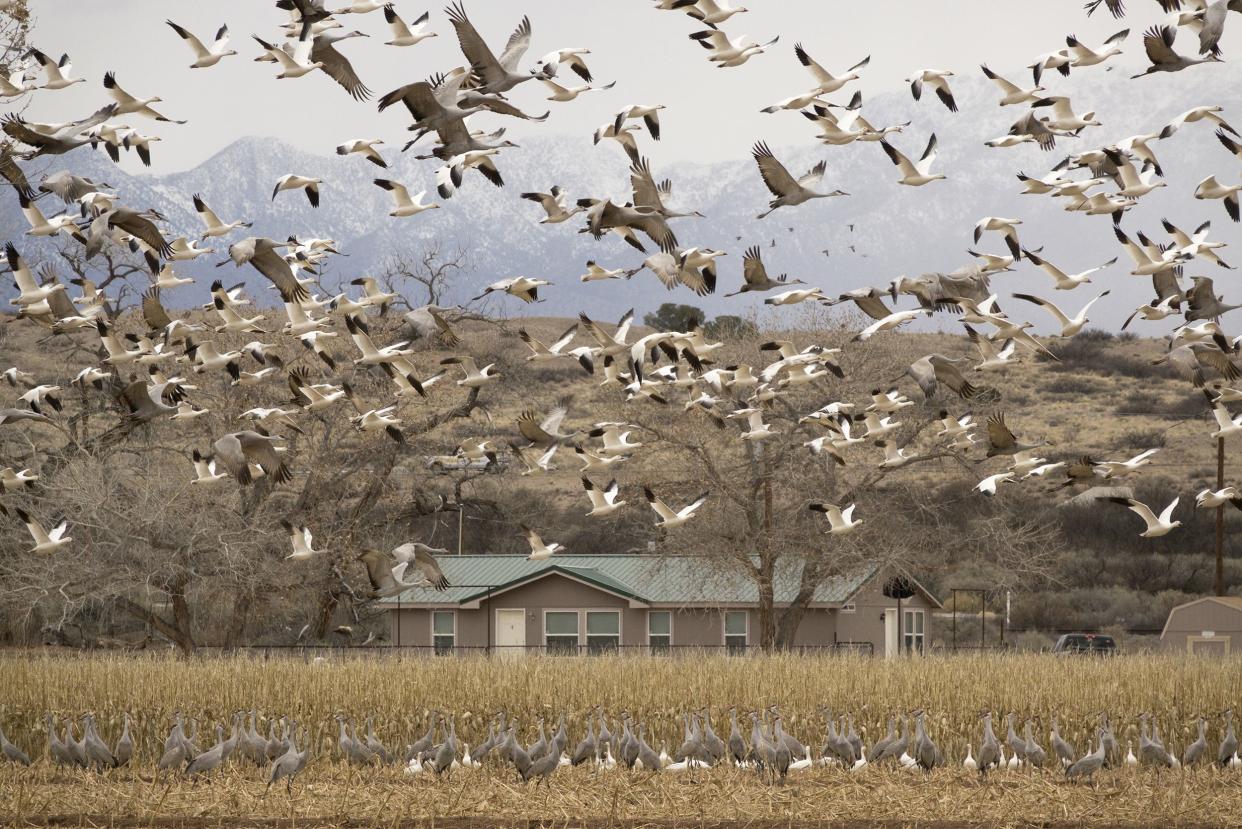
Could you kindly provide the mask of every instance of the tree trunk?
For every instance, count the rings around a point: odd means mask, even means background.
[[[231,651],[236,649],[244,633],[246,624],[253,599],[252,592],[242,589],[237,591],[233,604],[232,615],[223,644],[224,648]]]
[[[813,563],[804,563],[800,580],[799,590],[777,621],[776,640],[775,644],[778,649],[784,650],[793,646],[796,633],[818,586],[823,579],[822,569]]]
[[[147,624],[176,645],[184,654],[188,655],[194,652],[196,645],[188,631],[183,631],[175,624],[167,621],[148,608],[126,597],[119,597],[116,601],[119,608]]]
[[[769,652],[774,648],[776,641],[774,598],[774,589],[771,573],[767,572],[760,575],[757,584],[759,595],[759,631],[758,644],[765,652]]]

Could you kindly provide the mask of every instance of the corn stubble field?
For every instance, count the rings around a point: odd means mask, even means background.
[[[481,658],[394,660],[211,659],[187,662],[170,658],[15,656],[0,661],[5,688],[0,701],[0,726],[36,760],[32,768],[0,765],[0,823],[7,825],[175,826],[276,826],[397,825],[474,826],[1152,826],[1237,826],[1242,818],[1242,772],[1205,767],[1187,770],[1105,769],[1092,784],[1067,783],[1059,769],[996,771],[985,781],[961,766],[968,741],[978,748],[981,710],[1038,717],[1042,743],[1054,712],[1065,735],[1082,753],[1102,709],[1111,712],[1120,743],[1137,739],[1137,716],[1153,713],[1172,753],[1193,740],[1193,717],[1203,712],[1212,722],[1208,738],[1214,751],[1221,710],[1238,704],[1242,662],[1148,655],[1110,659],[1061,659],[1044,655],[978,655],[891,662],[855,657],[543,658],[509,661]],[[822,707],[854,714],[865,744],[882,735],[886,716],[922,706],[948,765],[929,774],[895,768],[866,768],[854,773],[830,766],[792,774],[786,786],[769,786],[752,771],[722,766],[689,774],[560,769],[545,788],[519,783],[511,767],[460,768],[442,780],[430,774],[409,777],[401,767],[354,769],[337,757],[334,715],[375,716],[377,735],[396,752],[425,732],[432,709],[455,715],[459,739],[475,745],[498,709],[519,717],[523,740],[532,741],[536,719],[569,716],[571,747],[582,735],[584,715],[601,705],[613,722],[624,709],[654,728],[653,746],[674,749],[681,739],[680,712],[691,707],[710,705],[718,729],[728,736],[727,707],[736,704],[743,711],[780,704],[788,730],[816,749],[823,739]],[[312,759],[289,793],[282,786],[265,793],[266,772],[239,760],[199,781],[155,770],[175,710],[199,719],[202,734],[237,711],[255,708],[265,717],[291,716],[307,727]],[[104,740],[115,741],[126,709],[131,715],[136,757],[132,766],[101,773],[58,769],[46,757],[45,715],[96,713]]]

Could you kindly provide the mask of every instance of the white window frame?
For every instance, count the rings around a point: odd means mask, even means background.
[[[738,609],[727,609],[722,612],[722,643],[727,653],[729,648],[729,639],[731,635],[735,636],[738,634],[729,634],[727,630],[727,618],[730,613],[739,613],[743,614],[745,624],[744,641],[741,651],[744,652],[749,648],[750,640],[749,622],[750,618],[750,612],[746,609]]]
[[[842,605],[839,610],[840,613],[855,613],[857,608],[854,602],[849,602]]]
[[[925,610],[920,608],[903,608],[902,626],[901,630],[902,646],[906,653],[913,653],[921,655],[926,652],[926,633],[927,615]],[[911,622],[916,615],[921,618],[920,629],[917,633],[913,631],[914,626]]]
[[[652,647],[652,636],[667,637],[668,641],[665,648],[671,652],[674,640],[673,636],[674,620],[674,612],[670,609],[657,609],[648,609],[647,614],[647,640],[648,648],[650,653],[661,653]],[[667,614],[669,623],[667,634],[653,634],[651,630],[651,618],[654,613],[660,613]]]
[[[622,640],[623,626],[623,614],[619,608],[589,608],[581,610],[582,618],[580,624],[580,647],[585,649],[585,653],[590,653],[589,640],[591,636],[588,628],[590,613],[607,613],[615,615],[617,620],[616,647],[616,653],[620,653]],[[598,634],[596,635],[612,637],[614,634]]]
[[[440,655],[436,641],[437,636],[451,636],[452,642],[449,646],[448,656],[456,650],[457,636],[457,613],[455,609],[432,609],[429,614],[430,635],[430,639],[433,651],[436,655]],[[452,634],[437,634],[435,628],[435,622],[436,614],[446,613],[451,615],[452,623]]]
[[[580,610],[559,608],[543,609],[541,645],[545,653],[553,653],[557,652],[549,647],[548,614],[572,614],[577,621],[576,632],[576,637],[574,645],[574,654],[578,653],[582,644],[584,622]],[[550,634],[559,639],[568,639],[569,634]]]

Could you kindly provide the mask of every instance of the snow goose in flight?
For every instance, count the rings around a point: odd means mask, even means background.
[[[828,534],[839,535],[847,534],[854,531],[863,521],[853,519],[853,515],[856,505],[852,503],[843,509],[833,504],[814,502],[809,505],[808,509],[824,514],[829,523],[830,528],[827,532]]]
[[[1015,257],[1007,255],[995,255],[968,249],[967,253],[982,260],[978,265],[979,270],[984,274],[988,274],[1012,271]]]
[[[591,73],[582,56],[592,54],[589,49],[581,47],[557,49],[545,55],[536,63],[536,68],[532,71],[542,80],[550,80],[557,75],[560,65],[565,64],[569,66],[572,71],[589,84],[594,80]]]
[[[1127,28],[1118,32],[1107,38],[1101,46],[1094,48],[1086,46],[1073,35],[1066,36],[1066,42],[1071,60],[1071,66],[1077,68],[1097,65],[1103,63],[1112,57],[1122,54],[1120,45],[1128,36],[1131,31]]]
[[[743,259],[743,276],[744,282],[739,290],[725,295],[726,298],[749,292],[762,292],[795,284],[805,284],[800,280],[796,279],[789,281],[784,273],[774,280],[770,278],[762,261],[760,248],[756,245],[749,248],[745,251]]]
[[[388,166],[380,153],[375,148],[379,145],[385,143],[380,139],[353,139],[336,146],[337,155],[345,156],[351,154],[359,154],[374,164],[384,168]]]
[[[292,474],[276,449],[275,442],[280,439],[259,431],[246,430],[224,435],[213,444],[213,454],[243,487],[253,481],[250,464],[257,464],[266,476],[276,483],[283,483],[292,479]]]
[[[184,124],[185,120],[176,120],[168,118],[152,108],[149,104],[162,102],[160,97],[138,98],[127,92],[117,84],[114,73],[108,71],[103,78],[103,86],[107,89],[110,96],[117,104],[115,115],[119,116],[132,113],[159,121]]]
[[[1073,111],[1071,98],[1064,96],[1050,96],[1038,100],[1032,105],[1032,109],[1052,107],[1052,116],[1043,121],[1045,125],[1051,129],[1067,133],[1076,133],[1089,126],[1103,126],[1096,118],[1094,111],[1087,111],[1080,116]]]
[[[519,527],[531,550],[527,560],[537,561],[549,559],[557,552],[563,551],[565,547],[558,542],[545,543],[537,532],[523,523],[519,523]]]
[[[931,316],[931,311],[924,309],[901,311],[894,312],[866,327],[851,339],[851,341],[864,341],[881,332],[895,329],[912,321],[923,315]]]
[[[227,49],[229,41],[229,33],[227,25],[222,25],[217,32],[212,46],[208,48],[197,36],[170,20],[164,21],[181,37],[194,53],[195,60],[189,68],[208,68],[215,65],[226,56],[234,56],[238,54],[235,50]]]
[[[457,381],[457,385],[469,388],[479,388],[500,379],[501,375],[494,371],[494,364],[489,364],[479,369],[473,357],[466,355],[460,355],[441,359],[441,365],[460,365],[463,371],[464,377]]]
[[[744,442],[760,442],[776,435],[771,426],[763,421],[763,413],[761,409],[750,407],[735,410],[726,417],[737,419],[746,418],[748,428],[739,435]]]
[[[1153,180],[1156,175],[1155,168],[1145,164],[1145,169],[1141,173],[1135,168],[1134,164],[1119,151],[1109,148],[1104,151],[1108,158],[1116,168],[1118,177],[1122,186],[1117,195],[1133,198],[1138,198],[1148,194],[1158,188],[1167,186],[1166,182]]]
[[[140,347],[133,350],[127,350],[112,332],[105,320],[99,319],[96,322],[96,328],[107,356],[102,359],[104,363],[111,366],[118,366],[133,363],[146,352]]]
[[[410,217],[431,209],[437,209],[442,206],[437,203],[426,204],[422,203],[427,191],[421,191],[411,198],[407,188],[402,184],[393,180],[376,178],[373,183],[390,193],[395,208],[387,214],[391,217]]]
[[[1163,176],[1164,172],[1150,143],[1156,140],[1168,138],[1176,131],[1174,127],[1166,125],[1162,130],[1156,133],[1139,134],[1127,137],[1116,143],[1117,149],[1129,153],[1145,163],[1150,164],[1157,176]]]
[[[1166,535],[1174,529],[1182,525],[1180,520],[1176,521],[1170,520],[1181,498],[1176,498],[1157,516],[1146,504],[1132,498],[1118,497],[1111,497],[1106,500],[1125,506],[1135,513],[1145,521],[1146,527],[1139,537],[1154,538]]]
[[[531,475],[545,473],[552,469],[551,461],[560,447],[559,444],[554,444],[541,454],[536,456],[528,449],[511,442],[509,446],[515,457],[522,462],[525,468],[520,474],[525,477]]]
[[[32,473],[28,468],[16,471],[11,467],[0,468],[0,494],[24,486],[28,488],[33,487],[34,483],[40,479],[40,475]]]
[[[1224,404],[1219,402],[1214,402],[1211,393],[1205,390],[1205,394],[1212,408],[1213,417],[1218,428],[1210,434],[1214,438],[1222,438],[1242,433],[1242,415],[1232,417]]]
[[[1217,491],[1206,488],[1199,492],[1196,497],[1196,507],[1203,509],[1212,509],[1224,506],[1226,504],[1231,504],[1242,511],[1242,495],[1235,486],[1227,486]]]
[[[580,281],[584,282],[599,281],[612,279],[629,278],[631,274],[628,270],[622,268],[614,269],[607,269],[597,264],[596,260],[589,260],[586,264],[586,273],[580,276]]]
[[[85,83],[85,78],[71,78],[72,66],[68,54],[63,54],[59,62],[53,60],[39,49],[32,47],[26,55],[34,58],[41,66],[45,73],[45,83],[37,88],[51,90],[60,90],[77,83]]]
[[[404,340],[382,348],[376,347],[370,336],[369,327],[363,318],[348,314],[345,317],[347,329],[351,338],[362,355],[354,361],[356,365],[375,365],[391,362],[399,357],[411,355],[412,349],[404,348],[407,344]]]
[[[924,85],[931,88],[950,112],[956,113],[958,109],[947,79],[953,76],[953,72],[946,70],[926,69],[918,71],[905,80],[911,85],[912,96],[916,101],[920,100]]]
[[[549,345],[545,345],[542,341],[534,337],[523,327],[519,327],[519,336],[532,352],[526,359],[529,362],[547,362],[571,356],[571,352],[566,352],[565,348],[573,339],[577,332],[580,323],[574,323]],[[589,373],[594,370],[589,348],[578,356]]]
[[[645,125],[653,140],[660,141],[659,111],[666,109],[665,105],[628,105],[618,112],[613,122],[613,130],[615,134],[620,134],[623,130],[624,121],[641,119]]]
[[[973,489],[987,496],[996,496],[999,484],[1006,482],[1012,483],[1015,482],[1014,472],[1010,471],[1006,471],[989,476],[978,483]]]
[[[1008,106],[1032,102],[1040,97],[1037,93],[1044,91],[1044,87],[1037,85],[1030,89],[1023,89],[989,69],[985,64],[981,68],[985,76],[995,84],[1003,94],[998,106]]]
[[[1071,69],[1071,57],[1068,49],[1062,49],[1057,51],[1040,55],[1028,68],[1032,69],[1034,83],[1038,86],[1041,82],[1043,72],[1047,69],[1054,69],[1065,77],[1069,76]]]
[[[810,300],[827,301],[828,299],[819,288],[811,288],[807,289],[793,289],[785,291],[765,299],[764,304],[778,306],[798,304]]]
[[[289,536],[292,550],[285,560],[306,560],[318,555],[321,551],[313,549],[312,542],[312,533],[306,525],[294,525],[286,519],[281,519],[280,523],[282,527]]]
[[[272,193],[272,201],[279,192],[286,190],[304,189],[308,200],[312,207],[317,208],[320,202],[320,193],[319,188],[322,183],[322,179],[306,177],[295,174],[286,174],[279,179]]]
[[[1017,232],[1016,225],[1022,224],[1021,220],[998,217],[985,217],[977,223],[974,229],[974,240],[977,245],[985,231],[994,231],[1002,234],[1011,253],[1015,259],[1021,258],[1022,252]]]
[[[581,478],[582,484],[592,504],[592,510],[586,515],[592,517],[609,515],[628,502],[622,500],[618,501],[619,486],[614,478],[606,487],[602,489],[585,476]]]
[[[20,508],[15,508],[16,516],[26,527],[34,542],[34,546],[27,552],[43,554],[50,554],[55,552],[73,541],[72,537],[66,535],[68,528],[68,519],[60,520],[49,534],[38,520],[34,519],[24,510]]]
[[[811,189],[822,181],[826,168],[826,163],[821,161],[799,179],[794,179],[783,164],[777,159],[765,143],[759,142],[752,149],[752,154],[765,184],[774,197],[769,203],[769,210],[758,215],[757,219],[762,219],[781,207],[797,206],[813,199],[849,195],[838,189],[828,193],[821,193]]]
[[[377,0],[354,0],[350,5],[329,11],[329,14],[335,15],[340,14],[364,14],[379,10],[391,4],[386,4]]]
[[[1115,235],[1125,248],[1135,264],[1135,268],[1130,273],[1136,276],[1144,276],[1155,275],[1181,266],[1190,256],[1174,249],[1165,250],[1154,256],[1144,248],[1135,243],[1119,228],[1114,228]]]
[[[1175,131],[1186,123],[1193,123],[1203,120],[1216,124],[1220,128],[1238,137],[1239,133],[1218,114],[1223,111],[1223,107],[1215,104],[1195,107],[1182,113],[1169,122],[1167,126]]]
[[[1234,222],[1238,222],[1240,218],[1239,199],[1238,193],[1242,190],[1242,185],[1225,185],[1220,183],[1215,176],[1208,176],[1197,185],[1194,198],[1202,200],[1223,200],[1226,211],[1229,216]]]
[[[708,498],[710,493],[704,493],[688,505],[677,511],[673,511],[665,502],[656,496],[649,486],[644,486],[643,490],[646,498],[651,507],[658,517],[656,528],[669,529],[674,528],[682,525],[689,521]]]
[[[24,216],[30,227],[25,233],[30,236],[39,237],[52,237],[62,232],[68,235],[73,236],[84,243],[86,238],[80,233],[74,217],[67,213],[61,213],[49,219],[43,213],[34,201],[19,189],[18,194],[19,205]]]
[[[286,43],[279,46],[252,35],[253,39],[265,50],[265,56],[256,60],[271,61],[279,64],[281,71],[276,77],[280,79],[296,78],[304,76],[324,66],[321,62],[310,61],[311,39],[299,40],[292,44]]]
[[[628,460],[629,455],[620,455],[608,456],[594,453],[575,446],[575,454],[583,465],[580,471],[584,473],[591,473],[608,472],[612,466]]]
[[[1176,28],[1167,25],[1152,27],[1144,33],[1143,43],[1150,64],[1145,71],[1131,77],[1135,79],[1161,72],[1168,73],[1180,71],[1196,65],[1212,62],[1220,62],[1221,58],[1216,54],[1209,54],[1202,58],[1192,58],[1178,54],[1173,48],[1177,32]]]
[[[589,437],[602,437],[603,445],[597,453],[601,456],[607,458],[630,455],[637,450],[643,447],[644,443],[628,441],[629,436],[633,433],[624,423],[601,423],[595,425],[594,429],[588,433]]]
[[[1048,311],[1062,326],[1058,336],[1065,338],[1073,337],[1081,331],[1088,321],[1087,314],[1092,306],[1100,299],[1111,292],[1106,289],[1085,305],[1073,318],[1069,317],[1054,304],[1047,300],[1030,294],[1018,293],[1013,294],[1014,298],[1038,305]]]
[[[730,39],[722,30],[713,29],[693,33],[688,36],[710,52],[709,61],[716,63],[719,69],[740,66],[754,56],[764,52],[766,48],[778,42],[779,36],[761,44],[745,35]]]
[[[539,79],[551,93],[546,100],[557,102],[571,102],[584,93],[595,91],[603,91],[611,89],[615,86],[616,82],[614,81],[602,86],[597,86],[590,84],[586,84],[575,86],[566,86],[546,78]]]
[[[425,31],[429,20],[429,12],[425,12],[411,24],[404,22],[398,15],[392,3],[388,3],[383,6],[385,19],[392,31],[393,39],[384,44],[401,47],[412,46],[426,39],[438,36],[435,32]]]
[[[308,411],[322,411],[350,395],[348,384],[338,387],[326,383],[310,384],[308,373],[303,366],[288,372],[287,381],[293,396],[292,402]]]
[[[60,125],[48,132],[41,131],[18,115],[11,113],[2,118],[3,130],[9,137],[33,149],[22,153],[11,152],[12,157],[28,160],[45,155],[59,155],[97,141],[89,132],[91,128],[105,122],[115,114],[116,103],[104,106],[83,120]]]
[[[539,204],[546,213],[545,217],[539,220],[539,224],[556,224],[564,222],[585,209],[581,207],[567,208],[566,194],[559,185],[553,185],[550,193],[528,192],[521,193],[522,198]]]
[[[1135,473],[1141,468],[1151,463],[1152,457],[1161,450],[1157,448],[1148,449],[1125,461],[1103,461],[1096,465],[1096,471],[1106,478],[1119,478],[1128,476]]]
[[[1140,306],[1126,319],[1121,328],[1125,330],[1135,318],[1140,317],[1145,320],[1152,321],[1160,320],[1179,313],[1176,306],[1180,304],[1180,298],[1176,296],[1170,296],[1164,298],[1155,304],[1148,303]]]
[[[675,0],[670,8],[682,11],[694,19],[706,24],[713,26],[724,22],[736,14],[747,12],[749,10],[744,6],[732,6],[725,0]]]
[[[506,293],[516,297],[527,303],[539,302],[538,288],[553,285],[549,281],[518,276],[497,281],[487,286],[481,294],[473,298],[472,301],[477,301],[492,293]]]
[[[901,177],[897,182],[909,186],[921,186],[937,180],[942,180],[947,177],[942,174],[934,174],[929,171],[936,158],[937,139],[934,132],[930,137],[927,147],[917,163],[913,163],[902,153],[894,148],[885,140],[880,141],[882,147],[894,165],[898,167]]]
[[[830,94],[839,90],[852,81],[861,79],[860,71],[870,63],[870,56],[866,57],[851,67],[838,77],[834,75],[808,55],[801,43],[796,43],[794,47],[795,55],[799,61],[808,71],[816,82],[815,93],[819,95]]]
[[[1185,233],[1166,219],[1162,223],[1163,228],[1172,236],[1180,252],[1195,257],[1202,257],[1226,269],[1234,269],[1224,261],[1213,251],[1227,246],[1223,243],[1206,241],[1210,230],[1210,221],[1206,221],[1195,229],[1193,236]]]
[[[524,82],[536,78],[534,74],[517,72],[517,68],[529,47],[531,36],[531,25],[528,17],[524,17],[507,41],[505,49],[498,58],[487,45],[467,16],[463,5],[459,0],[447,8],[447,14],[456,32],[460,48],[481,82],[478,88],[481,93],[496,94],[505,92]]]
[[[55,412],[61,412],[63,407],[59,398],[53,393],[61,390],[61,386],[48,384],[40,384],[29,389],[19,396],[18,400],[25,403],[32,411],[42,414],[46,414],[42,407],[45,401]]]
[[[239,220],[227,223],[222,222],[216,213],[205,203],[200,194],[195,193],[192,198],[195,210],[206,228],[200,237],[200,241],[213,237],[225,236],[234,230],[240,228],[248,228],[252,226],[251,222]]]
[[[1076,274],[1068,274],[1056,266],[1044,260],[1034,253],[1024,249],[1023,254],[1030,262],[1053,278],[1055,282],[1054,289],[1059,290],[1071,290],[1085,283],[1091,282],[1090,275],[1112,266],[1117,260],[1117,256],[1102,265]]]
[[[894,469],[904,466],[913,460],[915,456],[907,452],[905,448],[899,447],[895,444],[887,441],[880,441],[876,444],[881,447],[885,453],[885,458],[878,466],[883,469]]]

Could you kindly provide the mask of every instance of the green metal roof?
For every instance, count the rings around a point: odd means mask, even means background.
[[[615,555],[557,555],[544,561],[532,561],[521,555],[487,555],[439,556],[438,561],[451,586],[443,592],[424,587],[407,590],[398,597],[386,599],[382,604],[457,605],[485,598],[490,587],[493,592],[530,581],[549,572],[559,572],[611,592],[649,604],[758,604],[758,590],[753,580],[722,566],[719,559],[700,556]],[[868,564],[847,575],[831,577],[818,587],[811,602],[830,606],[844,603],[878,571],[879,564]],[[774,588],[776,604],[787,604],[797,594],[799,571],[793,561],[776,573]]]

